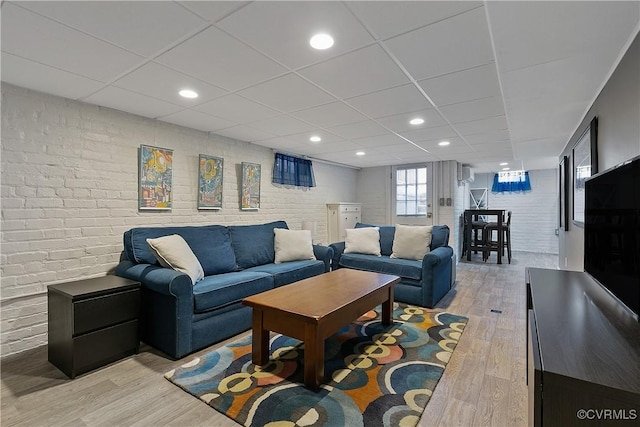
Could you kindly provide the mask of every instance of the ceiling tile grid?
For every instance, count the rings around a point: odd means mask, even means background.
[[[413,1],[163,2],[15,2],[1,2],[1,80],[11,84],[132,113],[273,148],[357,167],[376,166],[449,159],[494,171],[502,160],[526,165],[555,167],[557,157],[628,43],[639,31],[640,3],[629,1],[547,2]],[[328,50],[313,50],[308,39],[316,32],[331,33],[336,43]],[[200,96],[192,100],[176,94],[181,89],[196,90]],[[408,121],[419,116],[425,122],[414,126]],[[313,133],[323,138],[315,144],[308,140]],[[444,139],[450,140],[447,148],[437,145]]]

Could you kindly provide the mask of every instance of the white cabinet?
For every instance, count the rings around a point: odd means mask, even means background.
[[[343,241],[345,240],[345,229],[354,228],[356,223],[361,221],[361,204],[357,203],[334,203],[330,204],[327,204],[328,211],[328,223],[327,227],[328,231],[328,243],[333,243]]]

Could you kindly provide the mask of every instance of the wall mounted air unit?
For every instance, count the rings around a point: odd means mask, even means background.
[[[474,181],[474,171],[468,166],[462,166],[461,170],[460,179],[463,182],[470,183]]]

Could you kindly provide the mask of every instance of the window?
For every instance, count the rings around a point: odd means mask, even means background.
[[[492,190],[493,193],[511,192],[522,192],[531,190],[531,186],[528,171],[520,170],[518,171],[510,171],[500,172],[495,175]]]
[[[410,168],[400,168],[396,170],[396,216],[426,216],[427,212],[427,167],[412,167]]]
[[[302,187],[315,187],[316,185],[312,167],[312,163],[310,160],[287,155],[280,153],[276,153],[274,162],[272,182],[277,184],[292,185]]]

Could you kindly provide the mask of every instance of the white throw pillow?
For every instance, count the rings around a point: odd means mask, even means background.
[[[275,240],[274,238],[275,256],[275,264],[279,263],[300,260],[311,260],[316,259],[313,250],[311,230],[293,230],[278,228],[274,228]]]
[[[395,228],[395,232],[392,250],[391,258],[401,258],[421,261],[425,255],[430,252],[430,246],[433,226],[410,226],[397,224]]]
[[[193,285],[204,278],[203,268],[187,243],[180,235],[175,234],[152,239],[146,239],[146,241],[157,260],[164,267],[180,271],[190,276]]]
[[[381,256],[379,227],[362,227],[364,228],[346,229],[345,248],[344,253],[354,253],[367,254]]]

